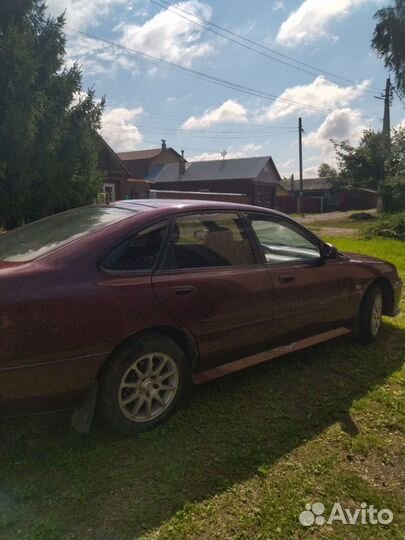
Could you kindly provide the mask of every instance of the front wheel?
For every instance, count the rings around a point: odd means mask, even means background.
[[[183,396],[188,380],[188,372],[185,356],[178,344],[165,336],[155,335],[149,335],[141,337],[117,352],[103,370],[100,379],[98,408],[102,419],[113,430],[126,434],[133,434],[151,429],[162,423],[171,415]]]
[[[373,342],[376,338],[381,326],[383,311],[383,294],[380,286],[375,283],[367,292],[360,307],[359,314],[359,319],[358,336],[361,342]]]

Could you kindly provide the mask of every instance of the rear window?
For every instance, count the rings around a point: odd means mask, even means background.
[[[72,210],[51,216],[18,228],[0,236],[0,261],[13,262],[26,262],[45,255],[71,242],[114,223],[134,215],[134,211],[111,207],[94,206],[77,208]]]

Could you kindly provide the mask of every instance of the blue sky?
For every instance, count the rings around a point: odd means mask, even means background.
[[[49,9],[54,15],[66,10],[68,42],[67,62],[77,61],[83,66],[84,87],[94,86],[98,97],[105,95],[107,100],[103,123],[103,134],[115,151],[157,147],[162,137],[179,152],[183,148],[187,159],[219,159],[221,150],[227,150],[227,157],[271,155],[283,175],[298,174],[298,117],[302,116],[304,128],[304,167],[306,176],[314,176],[321,161],[333,164],[334,154],[329,139],[357,141],[364,128],[382,128],[383,102],[374,98],[384,87],[387,74],[382,63],[369,48],[374,23],[372,14],[384,4],[384,0],[251,0],[237,1],[203,0],[170,1],[170,10],[147,0],[48,0]],[[275,101],[200,80],[130,52],[129,48],[277,97]],[[306,73],[242,47],[195,24],[202,24],[202,18],[284,55],[315,67],[309,68],[262,48],[262,52],[310,72]],[[392,110],[393,125],[404,120],[405,113],[402,105],[395,99]],[[126,49],[92,39],[75,31],[82,31],[119,44]]]

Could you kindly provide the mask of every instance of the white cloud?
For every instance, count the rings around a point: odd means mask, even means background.
[[[304,168],[303,173],[303,178],[317,178],[318,176],[318,171],[320,163],[317,165],[311,166]]]
[[[195,59],[209,55],[214,52],[213,43],[203,40],[203,30],[199,27],[195,26],[192,22],[180,17],[170,10],[163,10],[142,24],[123,24],[118,28],[122,33],[120,44],[166,60],[179,63],[189,68]],[[197,0],[189,0],[172,5],[195,15],[210,20],[213,11],[210,6]]]
[[[364,120],[360,111],[355,109],[344,108],[331,112],[325,119],[316,131],[312,131],[303,137],[303,145],[314,148],[322,148],[332,139],[337,141],[346,140],[350,140],[351,144],[356,144],[362,135],[363,131],[366,127]]]
[[[283,162],[277,163],[277,167],[279,171],[281,176],[283,176],[290,177],[297,164],[297,160],[295,159],[289,159]]]
[[[282,24],[275,40],[279,43],[286,46],[293,46],[302,43],[307,43],[328,36],[328,28],[331,21],[336,18],[342,18],[348,15],[350,11],[359,5],[365,3],[370,0],[304,0],[297,10],[292,12]]]
[[[109,15],[115,7],[119,5],[124,6],[127,4],[127,0],[47,0],[46,3],[52,16],[57,16],[61,14],[66,10],[66,24],[79,29],[83,29],[89,26],[95,26],[103,18]]]
[[[247,115],[247,111],[245,107],[236,101],[229,99],[217,108],[212,109],[208,109],[199,117],[191,116],[183,123],[182,128],[186,130],[190,130],[204,128],[208,128],[221,123],[248,123]]]
[[[284,2],[281,0],[279,0],[275,2],[272,8],[273,11],[277,11],[284,10],[285,8]]]
[[[234,159],[246,157],[251,157],[264,154],[262,153],[263,146],[258,144],[249,143],[242,146],[235,148],[231,145],[226,151],[226,159]],[[188,161],[206,161],[223,159],[221,155],[221,151],[216,152],[205,152],[201,154],[193,156]]]
[[[307,148],[316,150],[316,157],[312,155],[311,162],[317,159],[318,163],[309,169],[313,172],[321,162],[327,162],[332,165],[336,165],[336,154],[331,140],[338,142],[345,140],[349,140],[351,144],[356,145],[367,127],[366,122],[359,110],[347,108],[342,108],[330,113],[316,130],[311,132],[304,136],[303,141],[303,145]]]
[[[130,109],[122,107],[107,110],[104,112],[102,124],[102,135],[113,149],[115,151],[125,151],[132,150],[141,142],[143,138],[135,123],[136,118],[143,113],[142,107],[137,107]]]
[[[279,101],[277,101],[269,108],[262,110],[257,116],[257,122],[273,121],[277,119],[291,115],[295,115],[302,111],[302,105],[287,102],[294,102],[316,107],[322,109],[332,109],[346,106],[352,101],[358,98],[365,92],[371,81],[364,81],[359,84],[351,86],[342,86],[330,81],[323,76],[318,76],[312,83],[288,88],[279,96]],[[305,109],[306,117],[310,114],[319,114],[320,111],[314,109]]]
[[[135,58],[119,49],[116,49],[106,44],[81,35],[75,35],[69,39],[67,47],[66,63],[69,66],[76,62],[81,66],[86,75],[108,74],[113,75],[118,69],[124,69],[133,73],[137,73],[139,69]]]

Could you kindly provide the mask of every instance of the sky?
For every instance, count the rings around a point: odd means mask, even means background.
[[[101,133],[116,152],[159,147],[162,139],[179,152],[184,149],[186,160],[221,159],[221,152],[225,150],[227,158],[271,155],[282,176],[298,175],[298,118],[302,117],[304,130],[303,137],[304,177],[316,177],[319,164],[325,162],[335,166],[335,154],[330,140],[347,140],[356,145],[365,128],[382,129],[383,101],[374,97],[382,94],[388,74],[381,61],[370,48],[370,41],[375,23],[372,15],[389,0],[189,0],[178,2],[171,0],[47,0],[51,15],[58,15],[66,10],[67,65],[77,62],[82,66],[84,88],[94,88],[98,98],[107,97]],[[395,98],[391,111],[393,126],[405,120],[404,106]]]

